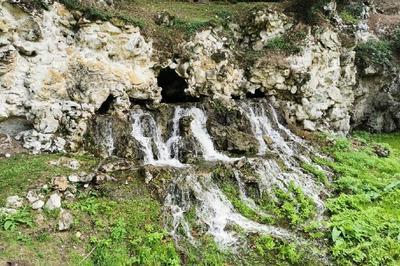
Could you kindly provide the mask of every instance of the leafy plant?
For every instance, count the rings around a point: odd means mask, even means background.
[[[391,45],[389,41],[380,40],[378,41],[372,40],[365,43],[358,45],[356,49],[356,64],[363,69],[364,69],[371,65],[380,66],[387,68],[392,66],[392,62],[393,56],[391,48]]]
[[[319,163],[329,166],[337,173],[337,178],[334,184],[335,191],[337,196],[328,200],[326,205],[331,215],[328,226],[330,229],[332,246],[331,251],[338,264],[343,265],[357,264],[372,265],[393,265],[399,263],[400,253],[400,245],[399,241],[400,227],[398,220],[400,212],[395,206],[399,203],[400,193],[399,178],[400,174],[399,155],[400,150],[398,144],[400,139],[398,135],[387,136],[362,133],[356,133],[357,139],[350,140],[340,139],[336,141],[334,145],[327,147],[326,151],[336,160],[332,161],[319,159]],[[394,149],[389,158],[380,158],[372,151],[377,144],[373,140],[384,140],[389,142]]]
[[[288,54],[296,54],[301,52],[302,51],[302,47],[301,46],[304,41],[306,37],[306,33],[301,31],[297,31],[299,32],[293,32],[289,34],[284,34],[286,35],[276,37],[272,39],[266,44],[265,48],[267,49],[281,51]]]
[[[30,212],[25,209],[23,209],[18,211],[14,214],[4,214],[0,215],[0,226],[2,230],[9,231],[14,231],[18,226],[23,225],[30,227],[33,227],[34,224],[33,219],[30,213]]]

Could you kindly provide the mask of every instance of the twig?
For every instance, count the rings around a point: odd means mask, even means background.
[[[90,257],[90,256],[96,248],[96,247],[97,246],[93,247],[93,249],[81,260],[79,264],[80,264]]]

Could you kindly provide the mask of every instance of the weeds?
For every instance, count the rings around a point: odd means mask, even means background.
[[[331,233],[330,237],[332,242],[331,252],[339,264],[389,265],[399,263],[400,251],[400,245],[398,241],[400,234],[400,226],[398,222],[400,211],[396,206],[400,203],[400,163],[399,151],[395,150],[389,158],[380,158],[373,152],[374,140],[378,140],[382,137],[359,132],[355,140],[339,139],[330,147],[325,150],[334,157],[335,161],[329,161],[319,160],[319,162],[332,168],[338,175],[334,183],[335,192],[337,196],[327,201],[327,207],[331,214],[329,225]],[[399,143],[400,137],[385,138],[393,143]]]
[[[17,227],[22,225],[24,226],[33,227],[34,224],[33,219],[30,212],[25,209],[23,209],[18,211],[14,214],[0,214],[0,227],[2,230],[9,231],[14,231]]]

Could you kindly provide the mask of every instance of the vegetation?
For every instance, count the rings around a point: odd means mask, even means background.
[[[400,25],[395,31],[393,37],[392,44],[394,51],[398,54],[396,55],[400,56]]]
[[[49,164],[50,161],[59,159],[63,156],[60,154],[41,155],[35,156],[21,154],[6,160],[0,160],[0,171],[1,175],[0,182],[0,204],[3,205],[6,197],[12,195],[27,191],[30,186],[44,184],[50,181],[52,177],[63,174],[67,175],[72,173],[72,170],[63,166],[59,167],[55,167]],[[81,170],[86,170],[92,166],[95,162],[95,159],[91,156],[83,155],[85,156],[76,156],[81,162],[82,166]]]
[[[76,194],[77,199],[72,202],[63,202],[63,208],[71,211],[74,218],[74,224],[68,232],[57,232],[57,225],[59,211],[46,211],[42,213],[27,209],[22,209],[13,215],[0,215],[0,242],[5,251],[0,254],[0,263],[25,258],[36,265],[58,265],[62,264],[77,265],[159,265],[180,265],[180,258],[171,239],[165,231],[161,219],[161,207],[159,202],[151,197],[149,190],[141,180],[135,178],[129,185],[125,185],[125,177],[120,177],[122,181],[115,184],[107,184],[96,189],[84,190]],[[13,158],[0,160],[0,171],[4,179],[0,179],[1,183],[1,198],[20,193],[25,192],[31,187],[49,182],[51,176],[71,173],[71,169],[60,166],[50,166],[49,161],[60,158],[62,155],[20,155]],[[82,166],[80,170],[95,166],[95,161],[90,157],[77,155],[74,159],[79,159]]]
[[[263,224],[269,224],[288,225],[292,227],[299,227],[314,216],[316,211],[313,201],[303,193],[304,192],[291,181],[286,191],[277,188],[273,189],[272,195],[265,191],[258,196],[255,195],[246,191],[247,197],[252,198],[258,207],[259,209],[253,209],[245,202],[243,200],[240,194],[239,187],[233,176],[233,173],[222,167],[221,167],[214,170],[213,174],[214,178],[218,183],[220,187],[229,200],[239,213],[248,218]],[[261,214],[260,210],[263,211],[269,215]]]
[[[361,17],[363,10],[363,6],[361,2],[360,1],[349,5],[344,5],[344,3],[342,3],[340,4],[344,6],[340,12],[340,16],[345,23],[350,24],[358,24],[358,23],[361,18]]]
[[[398,240],[400,233],[400,211],[398,207],[400,196],[400,135],[372,135],[364,133],[357,133],[354,139],[336,139],[333,145],[329,145],[325,149],[327,153],[333,156],[334,161],[317,159],[318,162],[331,168],[338,174],[333,184],[336,196],[328,200],[327,204],[331,217],[329,223],[332,245],[332,254],[339,264],[344,265],[356,264],[365,265],[392,265],[400,263],[400,244]],[[375,153],[377,145],[375,141],[388,143],[393,150],[388,158],[380,157]]]
[[[392,67],[392,62],[393,56],[390,42],[385,40],[371,40],[367,42],[360,44],[356,49],[356,63],[360,68],[365,68],[372,64],[372,65],[386,67]]]
[[[302,52],[302,45],[306,39],[307,35],[305,32],[301,31],[297,31],[287,34],[271,39],[267,44],[265,48],[286,53],[287,54],[297,54],[301,52]]]

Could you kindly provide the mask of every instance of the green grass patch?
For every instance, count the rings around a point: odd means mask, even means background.
[[[73,170],[66,167],[57,167],[49,164],[50,161],[59,159],[64,155],[60,154],[44,154],[35,156],[20,154],[11,158],[5,159],[0,159],[0,204],[5,204],[4,200],[8,197],[22,192],[26,193],[29,187],[35,184],[41,183],[43,184],[51,180],[52,177],[59,175],[67,175],[73,173]],[[82,170],[87,170],[97,161],[91,156],[82,155],[76,157],[80,162],[82,166]],[[23,197],[25,195],[19,195]]]
[[[279,36],[272,39],[266,44],[265,48],[270,50],[279,51],[288,54],[297,54],[302,52],[303,50],[302,46],[304,42],[306,39],[307,35],[305,32],[301,31],[295,31],[290,33]]]
[[[400,263],[400,211],[398,207],[400,203],[400,163],[399,148],[400,138],[399,134],[389,135],[374,135],[360,132],[355,134],[356,139],[338,139],[330,146],[324,149],[333,157],[334,161],[323,160],[319,159],[319,163],[327,165],[337,173],[337,177],[334,182],[334,187],[336,195],[327,201],[327,207],[331,216],[329,223],[331,234],[332,254],[337,262],[341,265],[359,264],[366,265],[395,265]],[[374,152],[375,141],[386,143],[394,149],[388,158],[378,157]]]

